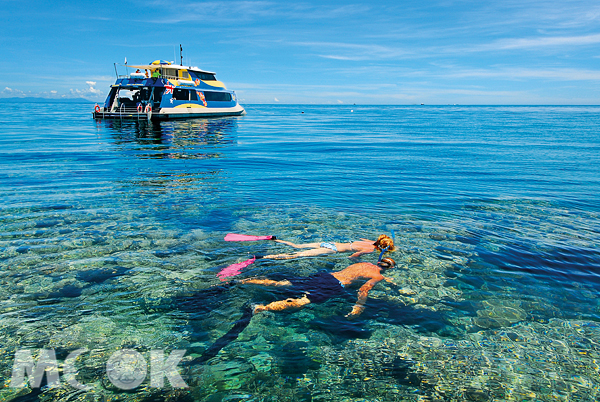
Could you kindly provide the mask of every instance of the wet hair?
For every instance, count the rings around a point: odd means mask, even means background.
[[[391,258],[385,258],[378,262],[378,265],[382,268],[387,269],[394,268],[396,264],[394,260]],[[383,264],[384,266],[381,265]]]
[[[383,234],[378,237],[377,241],[373,244],[379,252],[387,248],[386,252],[387,251],[390,252],[395,251],[395,247],[394,244],[393,239],[386,235]]]

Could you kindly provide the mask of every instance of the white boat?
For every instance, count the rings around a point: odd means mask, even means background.
[[[117,80],[112,86],[103,106],[96,105],[92,116],[97,119],[136,119],[163,120],[187,118],[230,116],[240,116],[246,113],[244,109],[239,103],[235,92],[227,89],[224,84],[216,79],[215,73],[202,70],[196,67],[177,65],[161,60],[157,60],[147,65],[123,65],[128,69],[136,70],[128,75],[117,75]]]

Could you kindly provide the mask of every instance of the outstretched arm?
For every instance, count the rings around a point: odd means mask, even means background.
[[[358,299],[350,313],[345,316],[347,317],[351,317],[359,315],[363,312],[366,301],[368,296],[368,292],[381,280],[379,279],[371,279],[362,286],[361,287],[358,292]]]
[[[375,248],[373,245],[373,241],[367,239],[361,238],[361,242],[355,242],[351,244],[358,246],[359,250],[348,257],[352,259],[356,258],[364,254],[367,254],[373,252]]]
[[[349,258],[353,259],[359,257],[361,255],[366,254],[371,252],[369,251],[361,251],[363,250],[356,252],[349,256]]]

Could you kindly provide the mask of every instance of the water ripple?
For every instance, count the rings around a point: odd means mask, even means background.
[[[20,348],[54,348],[61,354],[84,346],[92,352],[82,360],[80,377],[107,398],[133,399],[134,395],[103,387],[105,362],[116,349],[128,347],[141,351],[182,348],[197,358],[239,319],[243,305],[282,297],[279,291],[245,286],[222,286],[215,273],[252,255],[291,251],[287,246],[272,242],[224,243],[226,232],[270,234],[297,242],[348,241],[394,231],[399,249],[392,255],[399,267],[386,273],[397,285],[379,284],[371,291],[364,315],[352,322],[344,318],[356,295],[316,305],[295,314],[259,314],[244,331],[206,365],[185,368],[194,382],[187,394],[196,400],[302,400],[381,399],[414,400],[417,393],[425,399],[550,400],[555,397],[576,400],[597,396],[600,317],[596,295],[600,289],[599,118],[597,107],[408,107],[248,106],[246,117],[159,123],[91,120],[89,105],[71,105],[69,118],[47,105],[8,105],[0,110],[0,173],[0,337],[0,369],[10,372],[14,351]],[[318,258],[254,262],[241,275],[280,278],[342,269],[352,262],[344,254]],[[175,399],[182,395],[146,387],[135,394],[136,400]],[[5,383],[0,399],[12,399],[18,394]],[[43,389],[44,398],[61,398],[60,390]]]

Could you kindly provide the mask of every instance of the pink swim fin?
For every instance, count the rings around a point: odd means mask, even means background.
[[[256,261],[256,257],[252,257],[252,258],[247,260],[240,263],[236,263],[229,266],[220,271],[217,275],[221,281],[225,281],[229,277],[235,276],[241,273],[242,269],[250,265]]]
[[[249,241],[270,240],[275,240],[277,236],[259,236],[247,235],[230,233],[225,236],[224,240],[227,241]]]

